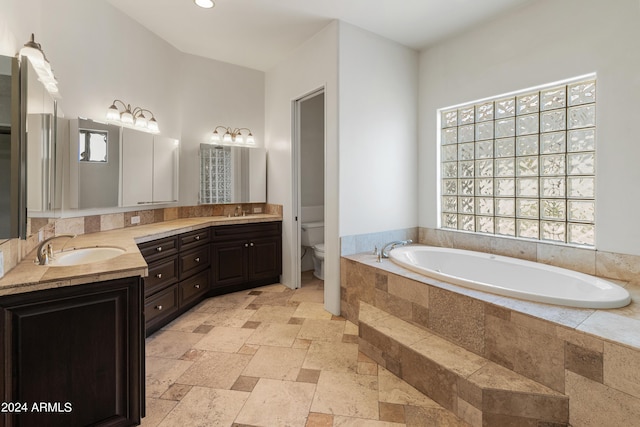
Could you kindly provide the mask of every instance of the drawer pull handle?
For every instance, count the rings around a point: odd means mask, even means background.
[[[195,284],[194,287],[196,289],[200,289],[200,284]]]
[[[159,305],[155,306],[155,309],[159,311],[160,311],[164,308],[163,307],[162,305]]]
[[[162,251],[162,247],[160,246],[156,248],[157,253],[158,252],[161,252]]]
[[[159,280],[160,279],[162,278],[162,273],[157,273],[156,276]]]
[[[194,261],[198,263],[200,262],[200,258],[198,256],[197,259],[196,257]]]
[[[199,241],[200,240],[200,236],[198,235],[196,235],[195,238],[196,241]]]

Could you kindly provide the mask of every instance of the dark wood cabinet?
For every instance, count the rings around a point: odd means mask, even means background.
[[[0,414],[3,426],[127,426],[139,424],[144,401],[143,391],[144,379],[144,350],[142,312],[143,295],[140,277],[128,278],[19,294],[0,298],[0,339],[2,347],[2,403],[13,405]]]
[[[278,282],[282,267],[282,253],[281,222],[276,222],[220,226],[212,228],[212,266],[213,280],[211,294],[218,294]]]
[[[149,266],[149,276],[144,279],[145,298],[144,309],[146,321],[146,336],[151,334],[177,317],[205,296],[210,287],[210,231],[208,227],[194,231],[139,244],[138,246]]]

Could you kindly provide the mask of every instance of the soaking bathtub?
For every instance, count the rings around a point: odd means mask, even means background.
[[[394,248],[389,254],[390,259],[395,263],[420,274],[450,283],[473,289],[526,300],[573,307],[606,309],[623,307],[629,304],[631,300],[627,290],[618,285],[596,277],[566,269],[514,258],[471,251],[419,245]]]

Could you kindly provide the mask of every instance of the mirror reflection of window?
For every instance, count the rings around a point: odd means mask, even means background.
[[[107,162],[107,149],[108,133],[107,131],[87,130],[81,130],[79,132],[79,161],[84,162]]]

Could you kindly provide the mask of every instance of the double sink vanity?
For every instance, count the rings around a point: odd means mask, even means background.
[[[144,338],[168,323],[207,297],[277,282],[281,273],[281,216],[260,214],[243,217],[216,217],[186,218],[146,225],[80,235],[74,238],[52,240],[56,253],[48,265],[35,265],[35,251],[0,280],[1,341],[4,362],[0,367],[3,372],[2,402],[11,403],[0,415],[4,426],[137,425],[144,414]]]

